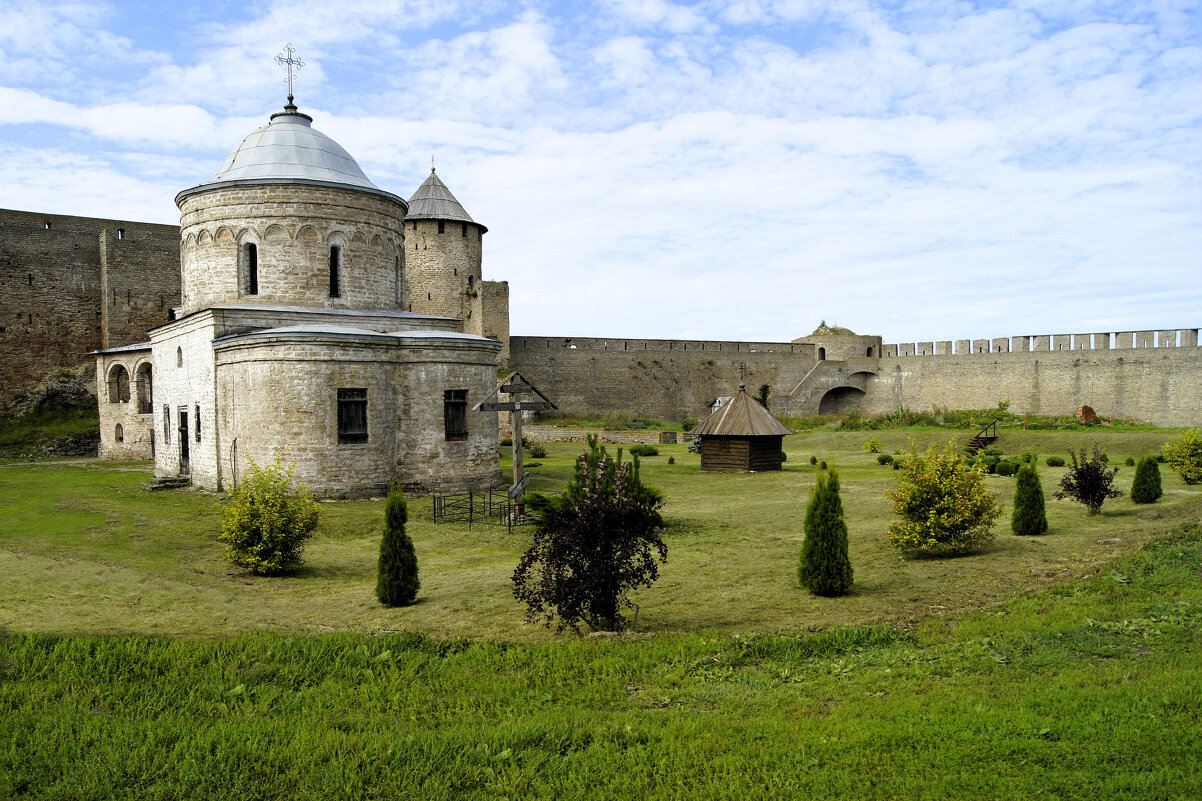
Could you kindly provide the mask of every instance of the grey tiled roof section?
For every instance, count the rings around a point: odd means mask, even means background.
[[[218,186],[283,182],[353,187],[403,200],[379,188],[370,181],[353,157],[341,146],[327,135],[313,128],[309,116],[297,112],[273,113],[271,122],[248,135],[227,157],[210,181],[180,193],[179,197]]]
[[[152,346],[150,342],[139,343],[89,352],[87,355],[106,355],[125,352],[148,351]]]
[[[406,216],[406,220],[421,219],[432,219],[458,221],[476,223],[432,169],[426,181],[420,186],[409,200],[409,210]],[[486,231],[485,225],[479,226]]]

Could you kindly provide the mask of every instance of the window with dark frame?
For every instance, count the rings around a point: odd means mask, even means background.
[[[445,437],[446,441],[465,441],[468,435],[467,420],[467,390],[462,389],[444,391],[444,415]]]
[[[194,418],[195,432],[195,440],[197,443],[201,442],[201,413],[199,405],[195,405],[195,414]]]
[[[341,267],[341,247],[335,245],[330,248],[329,265],[329,297],[338,299],[341,295],[340,277]]]
[[[164,443],[170,444],[171,439],[171,416],[169,404],[164,404],[163,407]]]
[[[338,415],[338,444],[359,444],[368,442],[367,413],[367,389],[352,388],[337,390]]]

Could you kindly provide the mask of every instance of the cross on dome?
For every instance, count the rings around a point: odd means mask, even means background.
[[[280,54],[275,57],[276,63],[287,68],[287,76],[285,80],[288,86],[288,101],[289,105],[293,105],[293,91],[294,69],[298,71],[305,66],[305,62],[299,58],[293,58],[296,51],[289,41],[284,47]]]

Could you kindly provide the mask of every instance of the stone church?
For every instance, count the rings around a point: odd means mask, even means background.
[[[278,457],[320,496],[380,495],[394,480],[417,492],[490,487],[500,482],[497,415],[470,411],[495,388],[498,364],[508,360],[508,284],[481,280],[481,246],[486,228],[471,218],[434,171],[408,201],[371,183],[350,153],[316,129],[290,98],[287,106],[237,145],[210,180],[179,193],[181,304],[171,309],[169,322],[150,329],[148,342],[95,351],[103,458],[154,459],[156,478],[188,476],[193,484],[211,490],[235,487],[251,459],[264,464]]]

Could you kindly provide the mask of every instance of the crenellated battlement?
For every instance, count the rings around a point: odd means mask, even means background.
[[[922,356],[977,355],[985,354],[1128,350],[1150,348],[1197,348],[1199,344],[1199,329],[1167,329],[1161,330],[1071,334],[1029,335],[989,339],[933,341],[882,345],[883,358]]]

